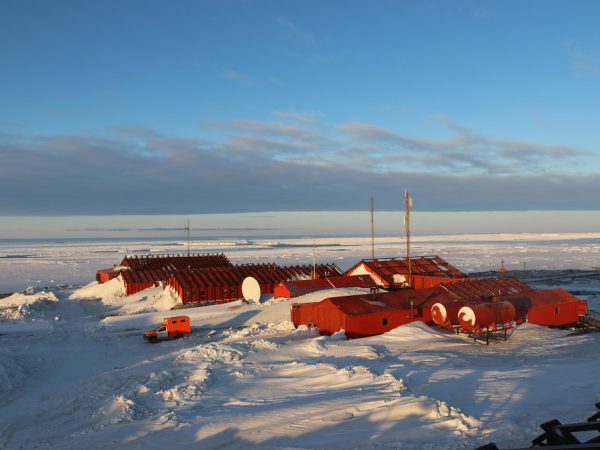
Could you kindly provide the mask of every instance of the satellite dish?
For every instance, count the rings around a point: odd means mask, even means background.
[[[259,284],[257,280],[253,277],[246,277],[242,284],[242,293],[245,300],[258,303],[261,297],[261,289]]]

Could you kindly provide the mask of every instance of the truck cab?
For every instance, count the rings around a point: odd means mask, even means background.
[[[179,338],[191,332],[190,320],[188,316],[176,316],[163,319],[163,324],[154,329],[144,333],[144,339],[152,343],[155,343],[159,341]]]

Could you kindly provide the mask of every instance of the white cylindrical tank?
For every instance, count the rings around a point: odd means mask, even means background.
[[[513,321],[515,317],[515,309],[511,302],[504,301],[498,301],[500,302],[480,303],[461,307],[458,313],[458,319],[463,330],[480,330],[486,328],[493,328],[499,325],[509,323]]]
[[[435,303],[431,308],[431,312],[432,318],[435,323],[440,326],[459,325],[458,314],[460,309],[464,304],[464,302],[446,302],[444,303]]]

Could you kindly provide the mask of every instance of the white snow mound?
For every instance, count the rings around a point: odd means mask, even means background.
[[[100,283],[94,281],[74,291],[69,297],[69,299],[76,300],[99,300],[103,303],[109,305],[122,304],[126,296],[125,289],[120,277],[118,277],[104,283]]]
[[[58,302],[58,299],[53,292],[47,291],[41,291],[33,294],[21,293],[15,293],[10,296],[0,300],[0,320],[19,320],[27,318],[35,318],[38,314],[39,310],[42,309],[44,304]]]

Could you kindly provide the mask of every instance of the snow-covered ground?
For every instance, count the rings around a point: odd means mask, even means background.
[[[72,286],[69,272],[51,272],[49,263],[43,263],[36,277],[56,281],[0,300],[0,448],[74,449],[79,448],[325,449],[472,448],[494,440],[500,447],[525,446],[540,433],[539,424],[556,417],[564,422],[583,420],[594,412],[593,405],[600,400],[600,333],[580,334],[528,325],[517,328],[508,341],[487,346],[419,324],[400,327],[382,336],[347,341],[340,335],[320,338],[313,329],[295,329],[289,321],[290,302],[263,298],[261,303],[245,304],[241,302],[180,311],[190,316],[194,332],[183,339],[152,345],[142,340],[142,332],[159,323],[174,300],[171,292],[157,287],[126,298],[117,280],[101,285],[91,281],[93,273],[79,286]],[[496,237],[492,240],[470,239],[418,244],[425,253],[438,253],[461,268],[473,271],[496,268],[503,257],[508,264],[517,260],[517,248],[525,246],[528,269],[539,256],[539,268],[560,269],[578,256],[586,260],[570,266],[581,269],[597,266],[597,238],[585,237],[551,241],[529,237],[523,242]],[[518,274],[537,288],[562,286],[600,306],[600,272],[590,270],[528,271]],[[236,263],[257,257],[292,263],[312,259],[312,240],[297,241],[233,246],[227,254]],[[342,246],[323,240],[316,249],[322,261],[337,260],[348,266],[371,253],[367,241],[356,238]],[[87,260],[97,268],[118,263],[123,253],[115,252],[97,259],[82,248],[67,249],[74,265]],[[379,244],[378,256],[398,256],[402,241]],[[330,295],[346,295],[357,290],[342,289],[306,295],[300,301],[316,301]],[[56,261],[67,257],[55,245],[39,258]],[[25,266],[36,279],[34,257]],[[477,265],[487,253],[491,264]]]

